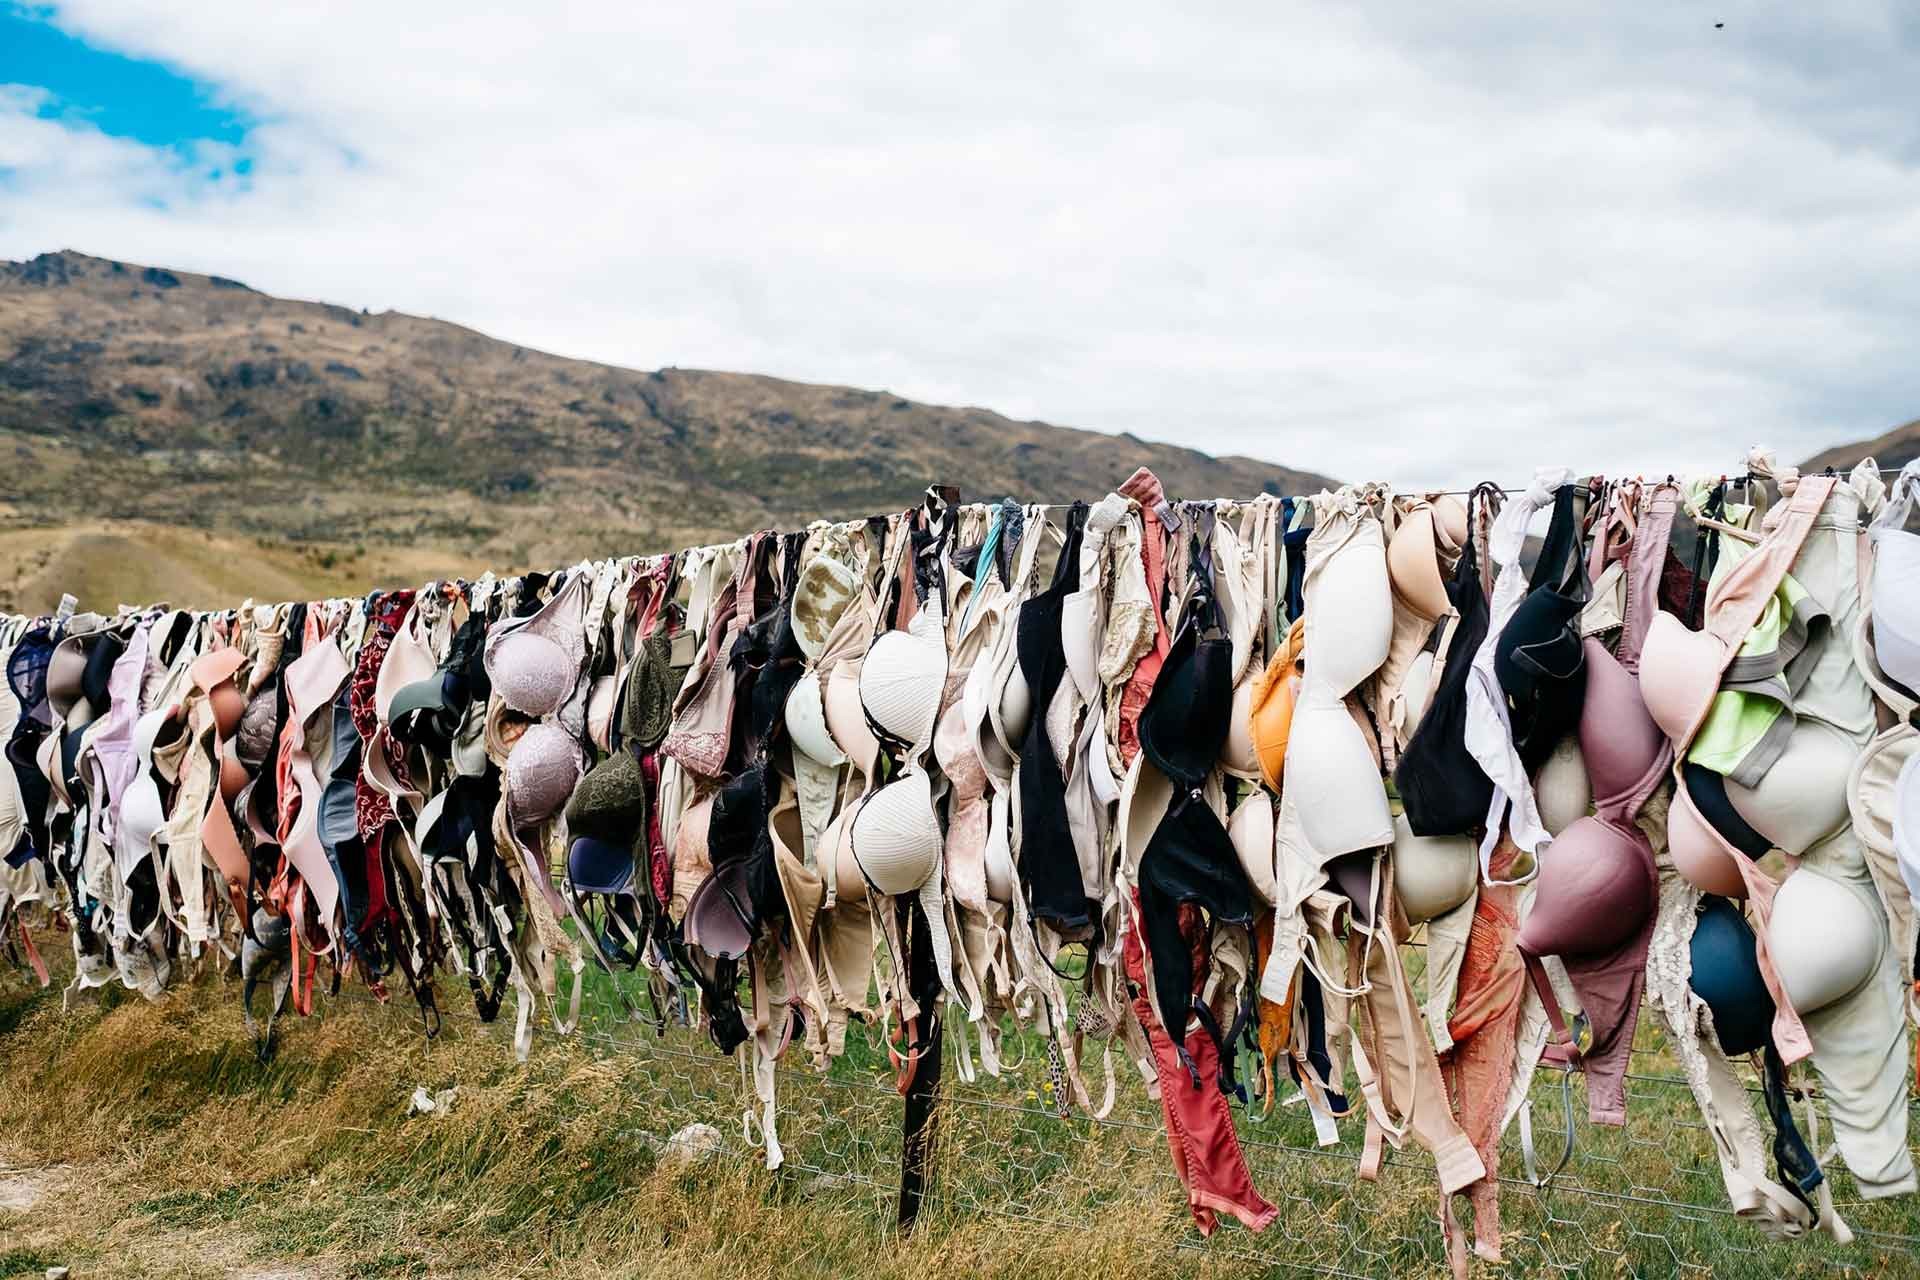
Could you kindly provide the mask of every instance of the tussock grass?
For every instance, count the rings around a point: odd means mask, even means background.
[[[1257,1187],[1281,1209],[1278,1223],[1258,1238],[1229,1223],[1204,1244],[1188,1222],[1155,1105],[1129,1080],[1111,1123],[1057,1117],[1047,1108],[1044,1059],[1034,1050],[1004,1078],[962,1085],[949,1074],[933,1193],[910,1239],[893,1230],[901,1116],[880,1049],[861,1036],[823,1078],[798,1064],[782,1071],[784,1170],[770,1174],[739,1128],[746,1093],[736,1064],[697,1042],[620,1022],[610,989],[591,983],[585,1034],[564,1040],[541,1034],[528,1064],[513,1061],[507,1024],[483,1027],[453,1008],[439,1041],[425,1043],[410,1008],[378,1006],[360,994],[322,1001],[321,1017],[286,1021],[279,1055],[261,1065],[242,1031],[236,983],[205,973],[154,1006],[112,988],[61,1012],[59,999],[0,972],[0,1165],[44,1173],[50,1190],[25,1214],[0,1213],[0,1277],[65,1262],[81,1277],[242,1275],[317,1280],[382,1276],[831,1277],[835,1280],[944,1280],[944,1276],[1206,1277],[1329,1267],[1353,1275],[1444,1276],[1431,1165],[1415,1151],[1393,1153],[1375,1184],[1356,1181],[1357,1129],[1332,1150],[1316,1150],[1304,1109],[1289,1106],[1239,1125]],[[1576,1160],[1549,1195],[1511,1183],[1504,1198],[1508,1264],[1475,1274],[1766,1276],[1911,1273],[1911,1254],[1883,1236],[1843,1250],[1815,1242],[1776,1247],[1722,1213],[1718,1177],[1684,1088],[1643,1077],[1625,1131],[1579,1126]],[[685,1169],[664,1167],[657,1155],[668,1136],[695,1119],[722,1130],[722,1153]],[[1911,1202],[1861,1204],[1834,1169],[1855,1229],[1920,1235]],[[1536,1130],[1549,1161],[1558,1155],[1558,1085],[1548,1078],[1536,1089]],[[429,1117],[405,1114],[417,1085],[459,1091],[451,1109]]]
[[[544,1040],[527,1065],[514,1064],[503,1035],[455,1017],[429,1048],[404,1012],[345,997],[289,1029],[273,1062],[258,1064],[240,1029],[233,984],[203,979],[154,1006],[117,990],[62,1014],[56,995],[0,985],[0,1079],[0,1164],[64,1164],[83,1174],[5,1227],[25,1242],[0,1257],[0,1276],[66,1262],[88,1275],[212,1275],[242,1264],[302,1260],[315,1276],[436,1275],[477,1276],[925,1277],[945,1273],[1008,1277],[1079,1272],[1117,1278],[1215,1272],[1208,1258],[1172,1248],[1187,1228],[1125,1135],[1075,1153],[1084,1182],[1104,1182],[1108,1205],[1083,1221],[1080,1206],[1060,1206],[1075,1228],[947,1212],[936,1199],[910,1241],[890,1230],[891,1190],[797,1168],[770,1174],[733,1133],[722,1155],[677,1171],[656,1160],[660,1139],[694,1117],[659,1089],[662,1061],[596,1050],[589,1042]],[[417,1084],[460,1090],[444,1115],[405,1116],[405,1101]],[[979,1176],[962,1163],[966,1117],[952,1114],[939,1178]],[[732,1065],[721,1061],[711,1073],[726,1084]],[[897,1146],[898,1130],[871,1137]],[[1161,1158],[1149,1132],[1144,1155]]]

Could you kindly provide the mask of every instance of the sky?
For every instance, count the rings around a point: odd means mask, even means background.
[[[1920,7],[1903,0],[1669,0],[1578,6],[1519,0],[1150,3],[641,5],[94,0],[26,6],[0,1],[0,259],[60,249],[237,278],[271,293],[439,316],[536,348],[629,366],[729,369],[865,387],[1403,485],[1522,479],[1547,462],[1614,474],[1732,470],[1755,442],[1792,459],[1920,417]]]

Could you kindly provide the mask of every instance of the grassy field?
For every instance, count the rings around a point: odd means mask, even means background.
[[[0,1278],[69,1264],[77,1277],[245,1276],[248,1280],[312,1280],[380,1276],[833,1276],[1219,1276],[1318,1269],[1361,1275],[1443,1275],[1430,1164],[1414,1151],[1394,1154],[1376,1185],[1355,1181],[1356,1125],[1340,1147],[1320,1152],[1298,1106],[1240,1125],[1258,1187],[1283,1210],[1277,1226],[1257,1238],[1230,1224],[1203,1243],[1183,1213],[1155,1106],[1125,1077],[1122,1104],[1106,1124],[1053,1115],[1037,1050],[999,1081],[948,1082],[936,1187],[919,1230],[904,1240],[890,1226],[898,1173],[899,1105],[880,1054],[860,1037],[824,1079],[797,1065],[782,1072],[784,1170],[768,1174],[740,1128],[745,1089],[737,1066],[685,1032],[663,1038],[621,1017],[605,978],[593,982],[584,1034],[565,1040],[541,1034],[529,1064],[512,1061],[509,1022],[487,1028],[455,1011],[437,1043],[425,1044],[409,1011],[353,994],[324,1002],[321,1018],[288,1023],[278,1057],[259,1065],[240,1025],[237,984],[208,974],[155,1006],[113,989],[61,1011],[59,996],[0,971]],[[1686,1091],[1661,1080],[1652,1048],[1623,1133],[1579,1126],[1577,1157],[1550,1195],[1510,1183],[1506,1198],[1507,1264],[1481,1274],[1764,1276],[1915,1273],[1903,1245],[1867,1234],[1856,1247],[1772,1246],[1722,1212],[1718,1179]],[[725,1139],[720,1155],[682,1170],[658,1158],[667,1137],[693,1120],[715,1124]],[[1848,1208],[1856,1229],[1915,1234],[1911,1205]],[[1536,1094],[1543,1147],[1557,1154],[1558,1084],[1546,1080]],[[416,1086],[459,1090],[450,1111],[408,1117],[406,1102]],[[443,1002],[458,1007],[465,992],[443,987]]]
[[[424,543],[409,547],[321,545],[124,521],[52,527],[22,527],[0,530],[0,608],[29,613],[52,611],[64,591],[74,593],[81,608],[110,614],[120,604],[143,604],[162,601],[185,607],[230,608],[249,598],[262,603],[362,594],[377,585],[416,586],[430,578],[476,572],[470,556]]]

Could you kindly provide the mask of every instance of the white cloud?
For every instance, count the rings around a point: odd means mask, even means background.
[[[909,5],[584,6],[478,14],[468,5],[79,2],[58,5],[58,22],[98,43],[187,67],[262,119],[250,191],[210,194],[166,155],[33,119],[24,103],[1,101],[0,257],[60,246],[238,277],[273,292],[436,314],[539,347],[641,367],[676,363],[849,383],[1401,482],[1524,477],[1539,460],[1619,470],[1727,467],[1755,439],[1795,456],[1919,414],[1920,38],[1896,3],[1569,9],[1527,4],[1211,4],[1176,17],[1149,4],[985,5],[925,18]]]

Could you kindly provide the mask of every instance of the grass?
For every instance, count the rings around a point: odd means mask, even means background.
[[[210,1276],[269,1262],[296,1276],[829,1277],[840,1280],[940,1275],[1214,1276],[1314,1265],[1354,1274],[1443,1275],[1430,1164],[1416,1152],[1393,1153],[1375,1185],[1355,1181],[1356,1132],[1321,1152],[1301,1107],[1239,1120],[1256,1185],[1282,1209],[1276,1228],[1257,1238],[1230,1224],[1205,1243],[1189,1225],[1169,1165],[1157,1107],[1123,1076],[1121,1106],[1108,1124],[1052,1114],[1038,1048],[1002,1080],[961,1085],[949,1069],[935,1187],[918,1231],[906,1240],[892,1230],[900,1113],[882,1051],[860,1035],[824,1078],[798,1065],[781,1073],[784,1170],[770,1174],[740,1135],[744,1090],[737,1066],[692,1037],[622,1021],[604,975],[589,983],[587,1033],[564,1041],[542,1034],[528,1064],[513,1062],[509,1012],[492,1028],[452,1012],[440,1041],[424,1043],[408,1010],[349,995],[325,1003],[321,1017],[288,1023],[278,1057],[262,1066],[243,1037],[234,984],[206,975],[153,1006],[111,988],[63,1014],[58,997],[1,973],[0,1166],[53,1170],[59,1184],[27,1213],[0,1217],[0,1276],[65,1263],[84,1276]],[[1870,1237],[1847,1252],[1818,1245],[1773,1246],[1720,1212],[1719,1179],[1682,1087],[1638,1080],[1626,1131],[1579,1130],[1579,1155],[1551,1196],[1513,1185],[1505,1196],[1508,1263],[1498,1274],[1763,1276],[1912,1271],[1911,1260]],[[656,1156],[667,1136],[693,1119],[713,1123],[725,1137],[723,1154],[686,1170],[664,1168]],[[1855,1228],[1914,1234],[1911,1205],[1848,1207]],[[460,1090],[448,1113],[408,1117],[405,1102],[416,1085]],[[1542,1144],[1557,1152],[1557,1094],[1541,1091],[1536,1113]]]

